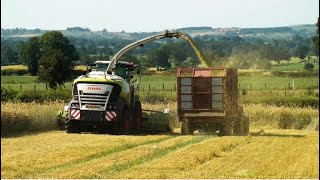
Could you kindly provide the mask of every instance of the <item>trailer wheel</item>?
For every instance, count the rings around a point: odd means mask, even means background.
[[[190,122],[186,122],[186,131],[187,135],[193,135],[193,132],[195,128],[194,127]]]
[[[79,133],[80,131],[79,122],[75,122],[75,121],[68,120],[68,118],[66,118],[65,128],[67,133]]]
[[[229,116],[229,118],[226,118],[226,122],[220,125],[219,134],[217,135],[222,136],[228,136],[232,134],[231,131],[232,133],[232,120]]]
[[[242,135],[243,133],[244,126],[242,125],[244,125],[242,119],[242,117],[238,117],[237,116],[236,121],[233,128],[235,130],[233,131],[235,135]]]
[[[180,130],[180,135],[186,135],[187,133],[186,126],[186,122],[185,121],[181,121],[180,123],[180,127],[181,131]]]
[[[234,128],[234,134],[237,135],[248,135],[249,131],[249,119],[247,115],[245,115],[244,111],[243,113],[243,108],[241,105],[239,108],[239,113],[237,119],[236,117],[236,121],[233,130]]]
[[[243,121],[244,127],[243,131],[244,135],[248,135],[249,131],[249,117],[247,115],[243,114]]]
[[[193,128],[189,122],[185,121],[181,121],[180,124],[180,128],[181,130],[180,135],[192,135],[193,133]]]

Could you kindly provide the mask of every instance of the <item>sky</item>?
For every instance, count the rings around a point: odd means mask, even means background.
[[[1,0],[1,28],[22,28],[33,29],[38,28],[48,30],[64,30],[68,27],[78,27],[88,28],[94,31],[98,31],[105,28],[110,32],[146,32],[170,30],[185,27],[191,27],[208,26],[214,28],[238,27],[242,28],[257,27],[271,27],[301,24],[315,24],[319,15],[319,0]]]

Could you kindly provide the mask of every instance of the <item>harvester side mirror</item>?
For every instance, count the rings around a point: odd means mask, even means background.
[[[87,73],[87,71],[83,71],[82,74],[82,75],[86,75]]]

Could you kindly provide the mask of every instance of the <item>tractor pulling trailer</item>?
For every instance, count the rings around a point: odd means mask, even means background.
[[[181,32],[167,32],[145,38],[128,45],[115,54],[111,61],[97,61],[93,64],[89,65],[83,75],[74,80],[72,93],[73,97],[63,111],[58,111],[58,125],[65,128],[67,133],[77,133],[83,131],[92,131],[96,129],[117,134],[125,134],[133,132],[140,132],[142,123],[142,109],[138,94],[141,74],[140,65],[122,61],[119,61],[120,57],[127,52],[137,47],[141,47],[146,43],[156,40],[166,38],[181,38],[188,42],[193,48],[201,63],[204,68],[178,68],[177,77],[177,95],[178,113],[182,135],[188,134],[192,134],[194,130],[201,129],[212,131],[219,130],[220,135],[243,134],[247,134],[249,125],[242,111],[242,107],[238,101],[237,76],[237,71],[234,69],[220,68],[221,69],[208,68],[209,64],[205,59],[201,52],[192,39],[187,35]],[[213,74],[221,70],[223,74],[217,77]]]

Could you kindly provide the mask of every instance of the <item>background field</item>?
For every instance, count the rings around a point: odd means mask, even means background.
[[[307,89],[307,87],[319,88],[319,77],[283,77],[261,76],[239,76],[239,85],[240,89],[257,90],[282,90],[295,88],[296,89]],[[149,89],[149,84],[151,90],[163,90],[163,86],[166,91],[173,90],[175,89],[176,82],[176,78],[175,73],[171,75],[145,75],[141,77],[141,90],[148,91]],[[14,89],[20,89],[20,85],[22,86],[22,90],[34,89],[35,84],[37,89],[41,90],[45,90],[45,83],[39,83],[36,76],[1,76],[1,86],[6,87],[11,87]],[[72,83],[69,82],[65,84],[65,88],[70,88]]]

